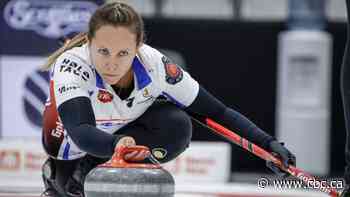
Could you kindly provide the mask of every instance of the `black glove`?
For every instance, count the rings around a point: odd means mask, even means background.
[[[284,145],[284,143],[279,143],[278,141],[274,140],[275,141],[271,141],[269,145],[269,149],[273,155],[282,160],[282,165],[286,168],[288,168],[289,165],[296,165],[296,158]],[[271,161],[267,161],[266,164],[266,166],[279,176],[285,178],[290,175],[282,170]]]

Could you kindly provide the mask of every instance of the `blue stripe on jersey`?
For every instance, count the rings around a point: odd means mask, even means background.
[[[186,106],[178,101],[173,97],[167,93],[166,92],[162,92],[162,96],[163,95],[171,101],[175,103],[178,107],[185,108]]]
[[[150,83],[152,82],[152,81],[145,68],[137,57],[135,57],[132,64],[133,70],[136,76],[138,87],[139,90],[144,88],[145,87]]]
[[[101,89],[105,89],[102,78],[98,73],[96,70],[95,74],[96,72],[96,86]]]
[[[64,149],[63,155],[63,159],[68,160],[69,156],[70,145],[71,144],[67,143]]]

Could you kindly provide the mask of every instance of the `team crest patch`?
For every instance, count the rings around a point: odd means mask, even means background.
[[[103,90],[99,90],[98,95],[98,100],[102,102],[103,103],[107,103],[112,101],[113,99],[113,95],[107,91]]]
[[[183,72],[181,68],[175,64],[176,63],[171,62],[171,60],[165,56],[163,56],[162,59],[163,64],[164,64],[166,75],[166,80],[168,83],[173,85],[181,81],[183,77]]]
[[[155,157],[158,159],[163,159],[165,158],[167,154],[167,150],[166,150],[162,148],[154,148],[153,150],[152,148],[152,153],[154,156]]]

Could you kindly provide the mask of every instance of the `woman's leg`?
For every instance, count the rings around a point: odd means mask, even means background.
[[[190,142],[192,135],[192,125],[190,117],[182,110],[169,102],[156,101],[144,114],[131,124],[117,131],[116,134],[124,134],[133,137],[138,145],[143,145],[149,147],[153,155],[161,162],[166,162],[175,158],[187,148]]]
[[[50,158],[44,163],[43,168],[43,178],[45,186],[46,191],[42,195],[42,197],[84,197],[83,186],[84,180],[86,176],[90,171],[98,165],[103,163],[107,161],[107,159],[102,159],[89,155],[85,156],[75,160],[58,160]]]
[[[57,160],[51,157],[47,159],[43,165],[42,170],[42,176],[45,188],[45,190],[42,194],[41,196],[44,197],[65,197],[65,191],[64,187],[66,184],[69,178],[74,171],[76,167],[76,166],[80,159],[74,160]]]
[[[74,170],[70,175],[67,180],[64,184],[64,190],[67,197],[83,197],[84,195],[84,189],[83,185],[84,185],[85,178],[90,171],[98,165],[104,163],[110,159],[100,158],[98,158],[94,156],[90,155],[86,155],[77,162]]]

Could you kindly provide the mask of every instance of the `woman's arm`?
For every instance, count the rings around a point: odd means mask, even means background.
[[[294,155],[273,137],[263,131],[247,118],[238,112],[232,109],[227,107],[221,102],[203,88],[200,85],[198,94],[192,104],[188,106],[185,110],[191,113],[194,113],[210,118],[234,131],[238,134],[252,142],[259,145],[268,151],[276,153],[282,160],[282,162],[286,168],[290,164],[295,165],[296,160]],[[278,174],[281,173],[278,169],[267,166],[271,169]]]
[[[165,56],[158,51],[150,47],[146,47],[143,52],[153,59],[157,66],[158,76],[162,93],[162,95],[175,104],[191,113],[195,113],[212,119],[235,131],[252,142],[258,144],[267,150],[278,154],[281,158],[284,165],[288,167],[288,163],[295,164],[295,157],[284,146],[277,142],[274,138],[263,131],[241,114],[234,110],[227,107],[198,84],[198,82],[191,77],[189,73],[185,71]]]
[[[64,126],[68,134],[76,145],[82,150],[88,153],[97,157],[104,158],[109,158],[113,155],[115,146],[124,135],[115,135],[109,134],[100,130],[96,126],[95,117],[93,111],[89,98],[85,97],[76,97],[65,102],[60,105],[58,109],[59,115]]]
[[[270,142],[274,140],[274,138],[263,131],[247,118],[243,115],[236,111],[226,106],[220,101],[208,92],[201,86],[200,87],[198,95],[192,104],[185,109],[190,112],[199,114],[210,118],[234,131],[241,136],[266,149],[267,149]]]

